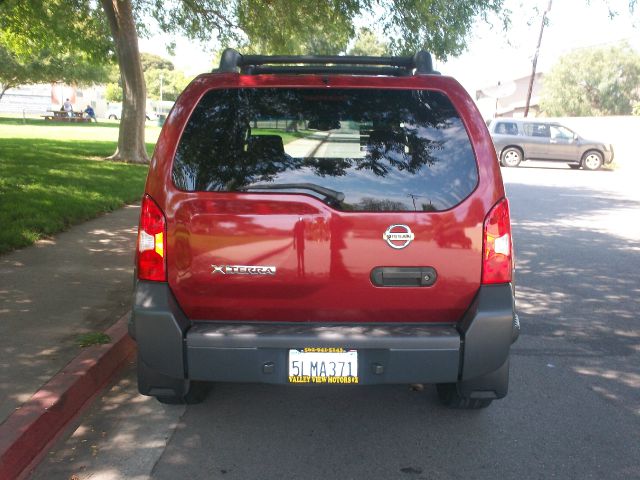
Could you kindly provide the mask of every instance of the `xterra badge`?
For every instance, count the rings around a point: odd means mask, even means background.
[[[407,225],[397,224],[389,226],[383,235],[383,239],[388,243],[388,245],[395,249],[402,249],[406,247],[414,240],[415,236]]]
[[[234,265],[211,265],[212,270],[210,274],[215,274],[219,273],[225,275],[276,275],[276,266],[256,266]]]

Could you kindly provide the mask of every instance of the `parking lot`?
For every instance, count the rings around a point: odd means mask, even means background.
[[[399,479],[515,478],[520,479],[640,479],[640,195],[636,190],[638,170],[588,172],[571,170],[563,166],[528,162],[516,169],[502,169],[511,205],[517,265],[517,305],[523,333],[512,349],[510,394],[482,411],[453,411],[438,405],[434,387],[427,384],[422,391],[404,385],[380,387],[324,386],[285,387],[245,384],[216,384],[205,403],[192,406],[165,406],[137,394],[133,365],[78,423],[78,428],[49,453],[33,477],[37,479],[120,479],[217,479],[287,479],[292,478]]]

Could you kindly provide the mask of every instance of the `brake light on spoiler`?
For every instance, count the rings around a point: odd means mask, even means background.
[[[489,284],[508,283],[512,281],[513,261],[513,247],[512,243],[509,207],[507,199],[503,197],[491,210],[487,216],[484,223],[483,248],[482,284]]]
[[[137,271],[138,279],[142,280],[159,281],[166,281],[166,221],[163,213],[150,196],[145,195],[142,202],[141,212],[138,235],[136,255],[137,261]]]

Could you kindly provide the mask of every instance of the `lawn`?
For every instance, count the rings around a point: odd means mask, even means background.
[[[142,195],[148,167],[107,161],[103,159],[115,151],[120,123],[110,121],[97,123],[77,124],[50,122],[34,118],[25,119],[0,116],[0,254],[25,246],[64,230],[73,225],[118,208],[128,202],[137,202]],[[282,136],[285,144],[305,136],[302,132],[285,132],[281,130],[261,129],[253,132],[259,134],[276,134]],[[160,127],[148,125],[146,130],[147,150],[151,154],[160,131]]]
[[[138,201],[143,193],[147,167],[106,161],[102,159],[115,151],[118,133],[118,123],[80,124],[60,124],[33,119],[6,118],[0,118],[0,254],[29,245],[39,239],[50,236],[67,228],[71,225],[93,218],[102,213],[119,208],[127,202]],[[147,126],[147,147],[150,154],[161,129]]]
[[[308,136],[310,132],[305,130],[306,131],[294,132],[287,132],[281,129],[267,129],[261,128],[259,129],[252,129],[252,134],[257,135],[279,135],[283,140],[283,144],[285,145],[291,142],[300,138],[304,138]]]

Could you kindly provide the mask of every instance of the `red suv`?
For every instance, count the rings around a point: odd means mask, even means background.
[[[130,330],[138,345],[139,392],[169,403],[200,401],[207,382],[258,382],[282,384],[346,384],[435,383],[442,402],[456,408],[481,408],[507,394],[510,346],[519,333],[512,286],[513,255],[509,211],[494,147],[482,117],[460,84],[433,71],[430,54],[421,51],[412,57],[288,56],[242,55],[231,49],[224,51],[219,70],[197,77],[181,95],[167,119],[156,146],[145,189],[138,236],[135,297]]]

